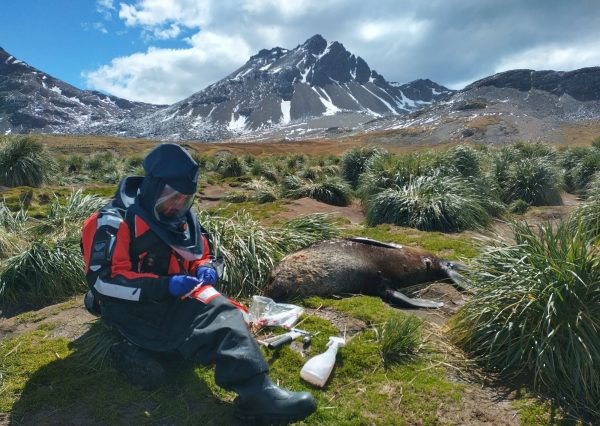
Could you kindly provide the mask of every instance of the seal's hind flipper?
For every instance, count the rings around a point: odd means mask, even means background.
[[[427,299],[411,298],[399,292],[388,287],[386,287],[378,290],[379,295],[385,300],[393,304],[396,304],[412,308],[439,308],[445,305],[443,304],[445,303],[432,301]]]

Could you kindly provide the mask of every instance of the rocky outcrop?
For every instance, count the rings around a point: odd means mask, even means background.
[[[494,75],[477,81],[466,87],[464,90],[469,90],[482,87],[491,86],[499,88],[513,88],[522,91],[528,91],[534,89],[548,92],[555,95],[560,96],[567,94],[575,99],[579,101],[587,101],[600,100],[600,67],[590,67],[567,72],[555,71],[513,70],[500,73]]]

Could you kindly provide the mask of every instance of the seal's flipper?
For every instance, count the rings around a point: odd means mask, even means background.
[[[397,291],[387,287],[385,287],[378,290],[379,295],[385,300],[391,303],[396,304],[413,308],[439,308],[445,305],[444,303],[423,299],[415,298],[411,298]]]
[[[463,271],[467,269],[465,265],[461,263],[450,261],[443,260],[439,263],[443,271],[444,270],[448,277],[452,282],[458,289],[463,291],[467,291],[472,290],[463,276],[459,271]]]

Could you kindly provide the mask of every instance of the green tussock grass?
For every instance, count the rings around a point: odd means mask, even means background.
[[[0,261],[0,304],[6,304],[14,306],[45,306],[64,298],[84,291],[87,287],[83,272],[84,266],[77,240],[65,240],[55,241],[47,240],[34,240],[27,249],[20,253]]]
[[[376,158],[385,154],[383,149],[376,147],[366,146],[368,147],[359,147],[346,152],[341,159],[341,174],[343,178],[351,184],[353,188],[356,188],[360,177],[367,167],[369,162]]]
[[[82,189],[74,192],[65,197],[59,197],[55,195],[49,206],[47,216],[38,222],[31,228],[31,232],[38,235],[45,235],[53,233],[65,236],[79,236],[81,231],[81,227],[85,219],[108,202],[107,199],[90,194],[84,195]]]
[[[347,183],[337,176],[333,176],[323,175],[314,179],[304,179],[295,175],[291,175],[284,178],[282,185],[281,192],[284,197],[295,199],[308,197],[327,204],[338,206],[346,206],[350,204],[352,199],[352,191],[350,187]]]
[[[453,318],[452,329],[453,340],[482,365],[517,383],[525,383],[540,394],[553,399],[557,404],[566,406],[573,412],[596,419],[600,418],[600,382],[596,367],[600,361],[600,342],[597,331],[600,327],[600,263],[597,246],[586,238],[586,233],[579,228],[562,223],[554,229],[549,224],[540,227],[535,231],[525,224],[514,224],[516,245],[498,239],[477,259],[466,273],[467,281],[478,290],[473,297]]]
[[[411,177],[405,184],[391,187],[369,197],[366,203],[366,218],[369,225],[388,223],[416,228],[422,230],[430,230],[450,232],[481,228],[487,226],[491,220],[491,212],[497,209],[494,205],[494,201],[482,195],[473,184],[461,177],[455,176],[445,176],[437,173],[431,176],[423,176]]]
[[[424,344],[422,339],[421,328],[424,321],[412,315],[395,315],[386,321],[384,325],[376,330],[380,343],[381,354],[386,367],[396,364],[407,362],[412,358],[416,357],[418,353],[424,349]]]
[[[560,192],[562,188],[561,176],[555,165],[550,161],[539,158],[526,158],[512,164],[506,180],[502,185],[504,192],[503,196],[505,201],[509,203],[518,200],[522,200],[532,205],[538,206],[547,205],[561,205],[562,203]]]
[[[15,137],[6,137],[0,138],[0,185],[11,187],[22,186],[27,186],[38,187],[49,180],[56,166],[54,159],[46,152],[41,142],[37,139],[30,136],[17,136]]]

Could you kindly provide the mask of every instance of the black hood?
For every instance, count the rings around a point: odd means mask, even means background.
[[[158,218],[154,213],[154,206],[165,185],[169,185],[181,192],[191,194],[196,192],[199,166],[187,152],[177,145],[171,144],[162,144],[151,151],[144,160],[144,167],[147,175],[143,177],[127,177],[120,184],[115,199],[115,206],[128,209],[142,218],[159,237],[187,260],[193,260],[201,257],[203,246],[201,239],[201,229],[194,214],[190,210],[183,217],[167,220]]]
[[[151,151],[144,159],[143,164],[146,179],[165,182],[178,191],[185,194],[192,194],[196,192],[199,172],[199,166],[186,150],[176,144],[160,144]],[[142,188],[142,194],[144,195],[144,188]]]
[[[136,197],[137,196],[144,178],[143,176],[128,176],[123,179],[120,183],[118,187],[114,197],[113,206],[123,210],[125,210],[131,206],[134,202]]]

